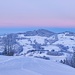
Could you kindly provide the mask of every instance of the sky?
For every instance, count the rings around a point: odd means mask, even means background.
[[[69,29],[75,28],[75,0],[0,0],[0,30],[3,30],[4,32],[5,27],[7,30],[9,27],[10,32],[12,27],[12,30],[15,30],[15,28],[19,28],[16,30],[18,30],[21,28],[19,27],[24,28],[28,29],[26,28],[28,27],[33,29],[38,27],[41,28],[41,27],[43,28],[47,27],[45,28],[57,28],[56,31],[59,27],[60,28],[59,31],[62,27],[62,29],[68,28]],[[3,27],[4,29],[2,29]]]
[[[58,27],[60,28],[54,27],[44,27],[46,28],[42,27],[38,28],[40,27],[2,27],[4,28],[0,28],[0,35],[13,33],[23,33],[27,31],[31,31],[35,30],[42,29],[48,30],[56,33],[61,33],[67,31],[74,32],[75,34],[75,28],[62,28]]]

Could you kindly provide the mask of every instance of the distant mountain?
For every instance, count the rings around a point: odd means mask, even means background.
[[[64,56],[69,53],[73,53],[73,52],[75,49],[75,33],[67,31],[60,33],[56,33],[43,29],[38,29],[40,30],[29,31],[21,33],[16,33],[10,34],[12,33],[0,36],[0,54],[7,55],[17,55],[32,56],[34,57],[47,59],[49,60],[51,55],[52,56]]]
[[[36,36],[34,35],[43,36],[47,36],[48,37],[56,33],[43,29],[38,29],[40,30],[28,31],[23,34],[26,36]],[[24,33],[20,33],[18,34],[22,34]]]

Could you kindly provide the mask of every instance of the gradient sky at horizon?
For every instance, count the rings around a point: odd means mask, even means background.
[[[67,27],[71,28],[70,27],[74,28],[75,26],[75,0],[0,0],[0,27],[62,27],[67,28],[65,27],[69,28]]]
[[[0,35],[13,33],[23,33],[27,31],[31,31],[35,30],[42,29],[48,30],[56,33],[59,33],[67,31],[74,32],[75,34],[75,28],[64,28],[60,27],[62,28],[58,27],[44,27],[46,28],[42,27],[38,28],[40,27],[0,27]]]

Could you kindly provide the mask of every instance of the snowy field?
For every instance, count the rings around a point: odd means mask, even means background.
[[[18,56],[9,56],[11,57],[5,56],[0,56],[0,75],[75,75],[75,69],[66,65],[62,64],[61,63],[50,60],[46,60],[37,58],[30,57]]]

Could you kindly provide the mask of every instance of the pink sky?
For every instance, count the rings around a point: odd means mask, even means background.
[[[38,27],[42,27],[40,26],[45,27],[75,27],[75,21],[73,20],[67,20],[55,19],[56,20],[52,19],[51,20],[47,19],[41,19],[37,20],[36,19],[32,20],[10,20],[0,21],[0,27],[16,27],[14,26],[19,27],[17,26],[21,27],[19,26],[25,27],[29,27],[27,26],[34,27],[32,26]]]
[[[22,26],[27,27],[75,27],[75,0],[1,0],[0,3],[0,27],[19,27],[17,26],[21,27],[19,26],[24,27]]]

